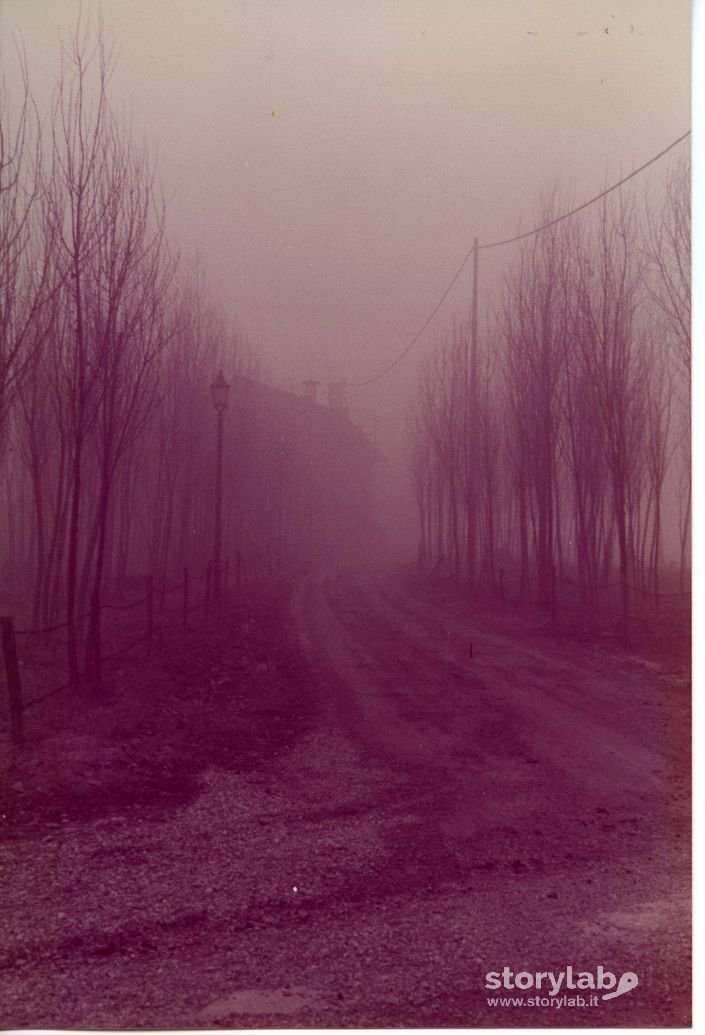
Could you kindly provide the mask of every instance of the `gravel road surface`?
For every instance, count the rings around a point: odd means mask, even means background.
[[[174,699],[175,729],[197,730],[188,694],[200,694],[213,716],[202,732],[201,766],[183,796],[161,803],[108,804],[88,817],[66,812],[51,823],[0,841],[0,865],[13,868],[4,896],[0,969],[4,1021],[8,1026],[179,1027],[517,1026],[677,1026],[689,1024],[688,687],[683,667],[591,642],[556,636],[532,615],[479,611],[396,574],[349,570],[300,581],[278,626],[278,654],[244,662],[231,653],[234,633],[221,632],[208,660],[193,670],[188,643],[169,652],[172,677],[187,696]],[[609,1001],[588,990],[560,990],[570,998],[583,994],[584,1007],[554,996],[547,1005],[533,1005],[534,990],[486,989],[488,972],[581,973],[637,973],[638,987]],[[206,747],[216,732],[220,753],[214,763]],[[522,1000],[504,1005],[488,1002],[499,996]]]

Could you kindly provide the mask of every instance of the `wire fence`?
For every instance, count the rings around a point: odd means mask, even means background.
[[[91,610],[60,622],[31,628],[16,628],[12,616],[0,617],[0,625],[12,743],[20,745],[25,741],[24,714],[47,700],[75,687],[78,680],[67,678],[49,687],[33,686],[31,694],[24,694],[22,676],[42,669],[56,671],[58,652],[65,653],[68,637],[56,638],[57,634],[90,620],[99,621],[102,611],[126,616],[133,612],[138,619],[139,632],[123,618],[112,628],[100,630],[112,640],[118,632],[137,632],[127,643],[117,647],[112,644],[94,660],[99,676],[92,681],[100,683],[100,666],[145,647],[149,657],[156,632],[180,626],[186,630],[190,614],[206,611],[218,603],[227,601],[230,589],[230,568],[227,560],[217,581],[211,565],[203,573],[195,574],[184,568],[182,581],[156,587],[152,575],[145,577],[145,593],[135,600],[124,602],[96,602]],[[560,625],[566,615],[593,614],[623,622],[625,630],[630,619],[662,613],[661,604],[682,604],[681,617],[688,612],[691,589],[665,592],[619,579],[597,583],[572,578],[555,570],[543,576],[501,568],[486,574],[478,587],[503,605],[536,603],[550,611],[553,622]],[[163,601],[177,593],[181,594],[179,613],[163,623],[155,619],[155,596]],[[246,560],[239,554],[235,570],[235,590],[238,595],[249,583]],[[193,584],[204,584],[194,600]],[[42,651],[42,658],[37,658],[35,648]]]
[[[184,567],[182,580],[172,585],[155,586],[153,575],[145,576],[145,592],[138,599],[124,602],[103,602],[95,598],[91,610],[49,625],[17,628],[12,615],[0,616],[0,623],[11,741],[18,746],[25,742],[25,714],[47,700],[86,681],[100,685],[103,664],[135,652],[145,646],[149,656],[156,633],[180,625],[185,630],[188,625],[188,617],[197,611],[206,613],[226,603],[233,587],[238,598],[249,582],[245,558],[238,552],[234,574],[230,569],[229,559],[218,572],[209,564],[204,573],[194,574]],[[75,637],[80,627],[88,620],[95,624],[82,643],[89,657],[90,637],[99,628],[101,637],[106,636],[111,642],[108,650],[93,652],[91,673],[85,672],[77,678],[67,678],[49,687],[32,686],[33,692],[26,694],[23,682],[35,684],[42,669],[56,670],[58,653],[66,653],[71,629]],[[160,599],[162,612],[165,607],[165,598],[181,593],[178,610],[167,622],[155,620],[155,598]],[[125,644],[115,648],[114,641],[117,634],[135,631],[135,623],[129,623],[129,615],[132,611],[142,629]],[[101,619],[103,611],[121,619],[106,629]],[[196,583],[203,584],[195,601],[191,585]],[[56,637],[66,631],[66,636]]]

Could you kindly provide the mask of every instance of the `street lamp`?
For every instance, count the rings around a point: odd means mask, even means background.
[[[213,597],[216,607],[220,606],[222,600],[221,563],[222,541],[222,458],[223,436],[223,416],[228,404],[228,394],[230,386],[225,380],[222,369],[211,386],[212,400],[217,416],[217,448],[216,471],[215,510],[214,558],[213,583]]]

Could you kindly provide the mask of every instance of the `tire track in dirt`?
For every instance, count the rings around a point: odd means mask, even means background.
[[[650,793],[660,797],[665,793],[663,759],[638,739],[640,722],[635,721],[627,728],[615,729],[616,702],[628,692],[633,700],[633,674],[628,675],[622,665],[611,680],[595,673],[582,659],[561,657],[557,660],[545,652],[447,616],[440,618],[422,610],[418,604],[380,584],[379,577],[366,576],[370,595],[378,609],[404,616],[408,635],[418,642],[436,642],[444,645],[438,654],[447,661],[469,664],[482,687],[490,687],[493,696],[502,695],[523,718],[527,733],[533,732],[532,743],[568,774],[613,800],[617,789],[641,798]],[[472,662],[468,662],[471,641],[475,648]],[[637,701],[638,707],[643,709],[643,700]]]
[[[543,637],[538,646],[515,639],[513,623],[496,616],[494,626],[423,608],[394,575],[348,571],[308,581],[299,614],[314,672],[330,672],[327,722],[360,750],[362,763],[369,753],[388,764],[400,807],[383,832],[386,853],[373,874],[359,874],[381,899],[405,889],[410,902],[420,902],[471,902],[480,955],[512,957],[512,943],[543,959],[608,959],[617,954],[624,968],[637,967],[656,998],[684,969],[687,934],[668,938],[667,927],[687,933],[687,845],[679,825],[673,821],[670,787],[663,777],[662,739],[647,736],[656,711],[641,707],[645,695],[659,693],[662,679],[655,669],[645,674],[626,657],[610,672],[582,646],[559,649],[554,659]],[[623,692],[619,707],[606,711],[603,703]],[[603,681],[594,698],[588,693],[595,678]],[[641,678],[654,682],[641,689]]]
[[[608,728],[591,726],[585,715],[573,705],[557,702],[542,691],[536,673],[517,685],[508,644],[503,641],[503,661],[470,660],[469,647],[460,635],[450,645],[444,641],[443,630],[430,616],[411,617],[385,600],[374,578],[348,573],[309,587],[307,606],[316,626],[316,638],[337,676],[335,721],[343,717],[350,734],[407,766],[419,768],[436,787],[437,807],[446,813],[448,826],[466,837],[501,824],[523,823],[532,815],[555,826],[588,808],[606,810],[626,806],[637,818],[660,788],[653,772],[654,756]]]

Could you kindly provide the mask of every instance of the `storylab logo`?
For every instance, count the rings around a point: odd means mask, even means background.
[[[599,964],[595,971],[575,971],[572,965],[561,971],[516,972],[506,966],[500,971],[488,972],[485,976],[485,988],[489,991],[506,993],[488,997],[487,1002],[491,1006],[551,1007],[556,1009],[576,1007],[580,1008],[597,1006],[600,1002],[617,998],[633,990],[639,983],[637,974],[628,970],[619,977]],[[530,994],[517,996],[517,992]]]

